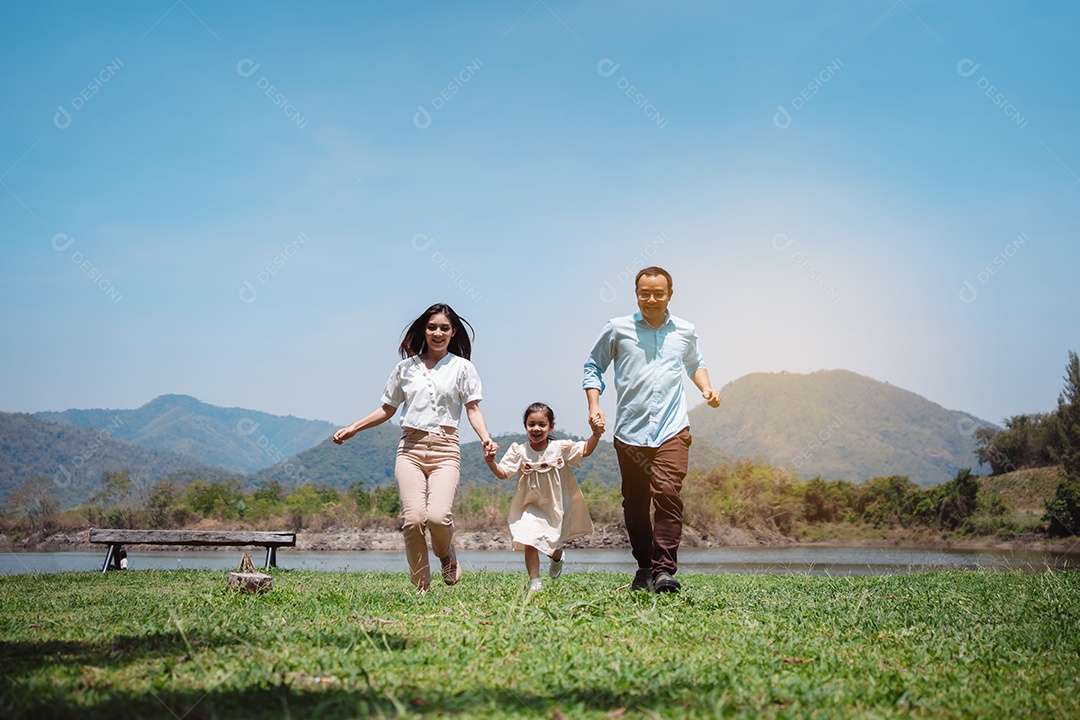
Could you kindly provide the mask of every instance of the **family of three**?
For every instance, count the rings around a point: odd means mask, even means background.
[[[530,590],[541,589],[539,553],[550,558],[549,575],[555,579],[562,572],[564,543],[592,532],[592,524],[571,468],[593,452],[607,425],[600,403],[605,373],[612,365],[617,397],[614,443],[620,468],[625,525],[638,568],[630,588],[675,593],[682,587],[676,578],[683,511],[681,489],[687,470],[691,438],[682,375],[687,374],[710,407],[719,407],[721,393],[713,388],[698,348],[694,325],[667,312],[673,291],[671,275],[659,266],[641,269],[634,282],[639,312],[610,320],[603,328],[584,365],[584,385],[592,435],[587,441],[558,440],[550,436],[555,426],[555,412],[542,402],[529,405],[523,417],[528,441],[512,444],[497,463],[498,443],[491,438],[479,405],[482,395],[480,378],[470,359],[472,327],[447,304],[432,305],[406,328],[399,349],[402,360],[393,370],[383,392],[380,407],[332,436],[339,445],[359,432],[389,420],[401,410],[402,433],[394,466],[400,497],[405,548],[413,585],[422,593],[429,589],[431,577],[427,535],[446,584],[455,585],[463,575],[453,545],[453,504],[460,477],[459,423],[463,411],[481,441],[485,460],[493,474],[502,479],[518,476],[509,519],[514,549],[524,552]]]

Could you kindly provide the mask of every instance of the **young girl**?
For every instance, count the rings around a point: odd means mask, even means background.
[[[554,413],[550,407],[542,403],[534,403],[526,409],[523,418],[528,438],[528,444],[513,443],[498,464],[494,460],[497,449],[485,449],[485,459],[492,472],[500,479],[507,479],[518,473],[517,489],[511,503],[509,524],[514,550],[524,550],[530,592],[539,590],[543,587],[539,575],[539,552],[550,557],[549,576],[554,579],[561,575],[564,559],[563,546],[566,542],[589,534],[593,528],[582,494],[569,466],[580,466],[582,458],[592,454],[603,431],[603,425],[595,426],[593,434],[587,441],[556,440],[549,437],[555,425]]]

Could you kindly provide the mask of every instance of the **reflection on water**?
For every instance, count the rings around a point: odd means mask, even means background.
[[[1049,569],[1075,569],[1080,561],[1080,555],[1026,550],[934,550],[926,549],[809,546],[686,549],[680,550],[680,571],[686,573],[723,573],[841,575],[882,575],[945,569],[972,569],[1042,571]],[[283,569],[367,572],[405,572],[406,566],[403,552],[293,552],[283,548],[278,553],[278,566]],[[105,553],[101,552],[9,552],[0,554],[0,574],[48,573],[101,570]],[[128,552],[130,569],[193,569],[234,570],[238,564],[243,550],[203,550],[179,552]],[[571,550],[566,553],[568,570],[631,573],[636,567],[629,550]],[[466,571],[524,572],[523,554],[509,551],[458,551],[459,561]],[[265,554],[258,550],[251,555],[259,563]]]

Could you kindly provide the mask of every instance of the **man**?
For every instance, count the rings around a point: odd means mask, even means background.
[[[584,366],[583,386],[588,400],[590,426],[596,431],[603,430],[605,419],[598,400],[605,387],[602,376],[613,361],[617,397],[617,409],[614,442],[621,473],[624,516],[634,557],[639,565],[631,589],[676,592],[682,587],[674,577],[677,570],[677,553],[681,539],[683,506],[680,491],[688,469],[688,450],[692,441],[681,373],[686,372],[711,408],[720,406],[720,392],[712,388],[706,366],[698,350],[695,326],[670,314],[667,309],[673,291],[670,273],[659,267],[641,269],[634,280],[639,313],[612,319],[605,325]]]

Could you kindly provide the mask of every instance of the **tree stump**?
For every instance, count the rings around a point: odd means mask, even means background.
[[[231,587],[241,592],[261,594],[272,590],[272,579],[269,575],[258,572],[244,573],[230,572],[228,576],[227,587]]]

